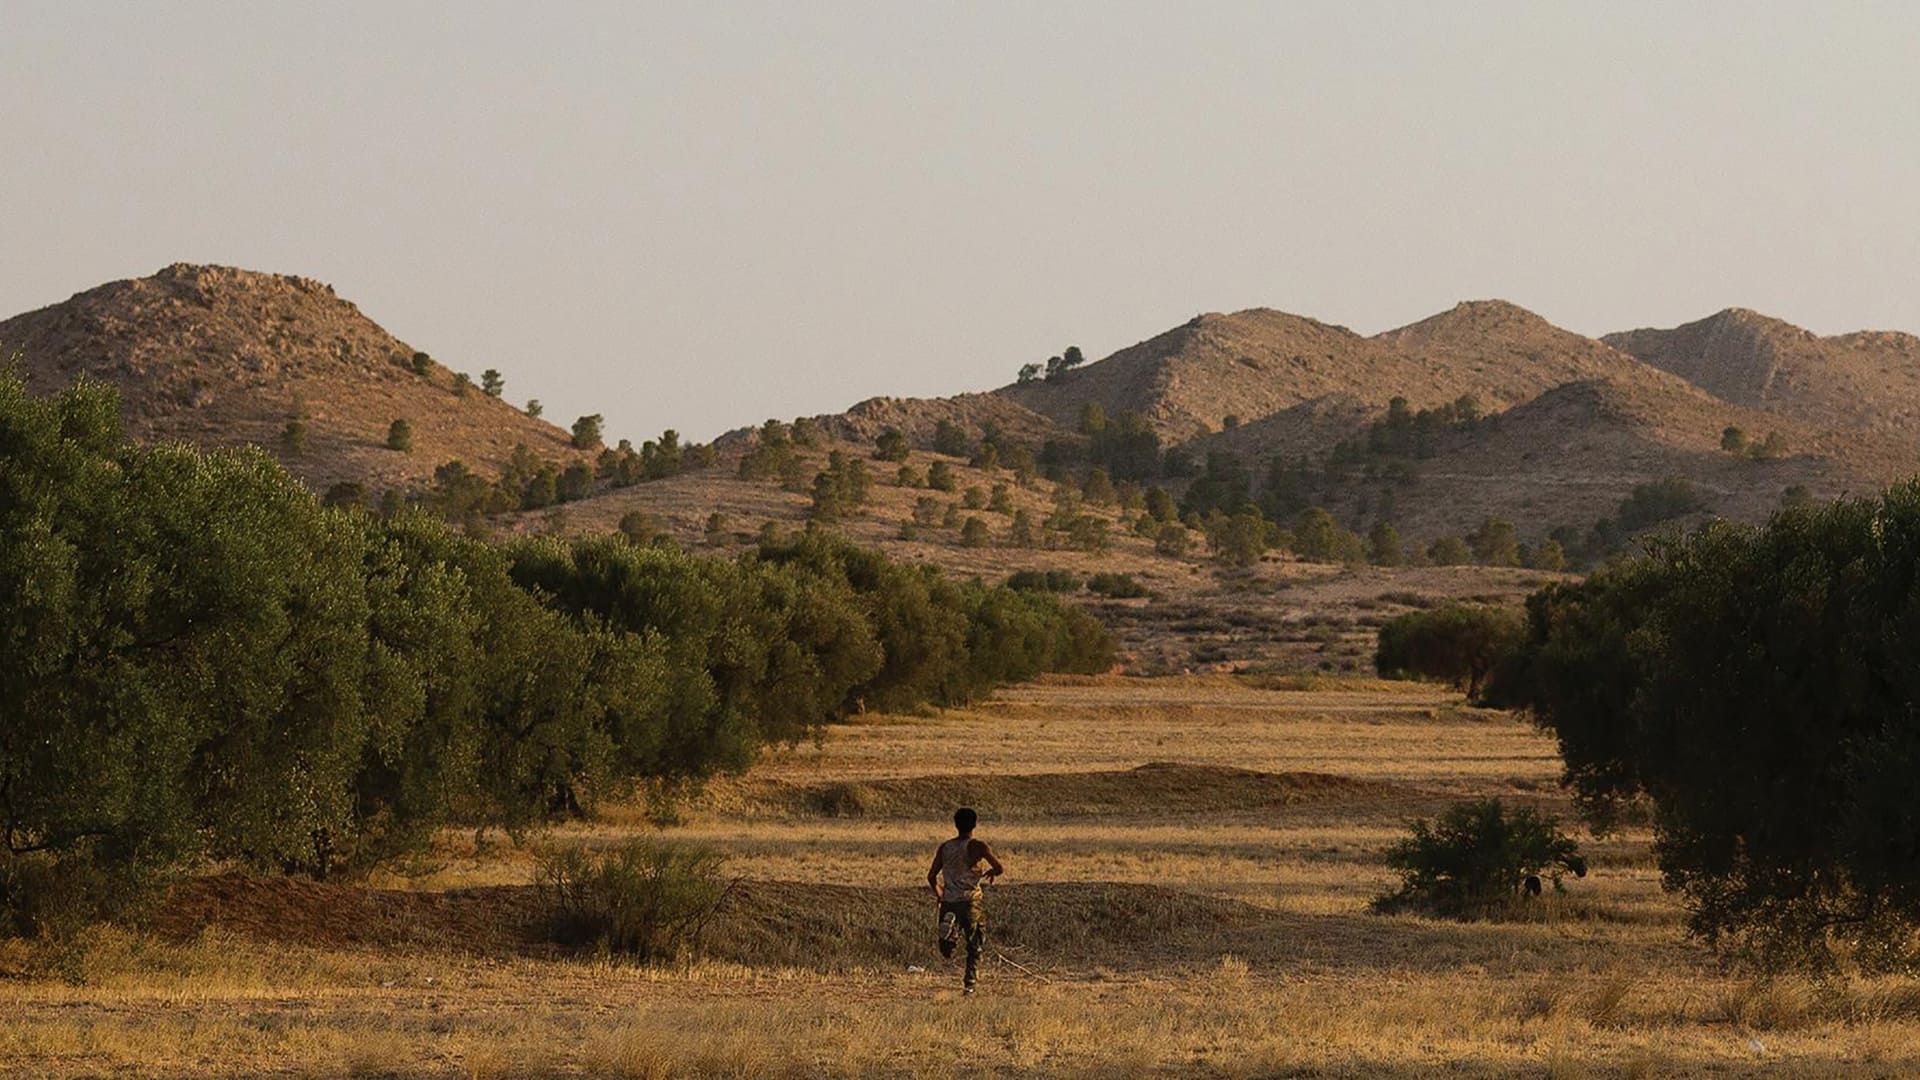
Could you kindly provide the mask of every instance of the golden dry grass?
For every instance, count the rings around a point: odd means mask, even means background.
[[[1684,937],[1678,907],[1660,892],[1644,834],[1589,844],[1595,872],[1514,922],[1467,924],[1366,914],[1367,900],[1389,882],[1379,856],[1409,818],[1467,794],[1495,793],[1565,811],[1548,742],[1512,717],[1470,709],[1435,689],[1358,680],[1273,690],[1215,676],[1180,680],[1060,679],[1009,690],[974,708],[931,717],[875,717],[784,752],[682,804],[665,835],[716,844],[751,885],[753,921],[721,922],[712,960],[669,970],[469,951],[308,947],[247,941],[217,930],[184,944],[109,930],[55,961],[17,943],[0,953],[0,1071],[9,1075],[806,1076],[900,1075],[1909,1075],[1920,1069],[1920,985],[1894,978],[1818,985],[1729,972]],[[903,799],[968,791],[969,781],[1002,803],[982,824],[1011,871],[988,897],[994,944],[979,996],[966,1000],[922,933],[930,914],[911,891],[945,825],[929,805],[836,817],[790,793],[822,785],[879,783]],[[1130,788],[1139,805],[1114,806],[1110,778],[1151,760],[1362,780],[1297,800],[1235,806],[1238,779],[1214,802]],[[527,880],[528,854],[448,834],[425,874],[378,882],[421,890]],[[601,844],[656,827],[638,803],[544,837],[544,842]]]

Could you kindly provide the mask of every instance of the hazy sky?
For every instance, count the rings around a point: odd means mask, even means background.
[[[1269,305],[1376,332],[1473,298],[1503,296],[1581,333],[1682,322],[1737,303],[1822,331],[1920,327],[1920,4],[1116,4],[548,4],[0,3],[0,313],[10,314],[184,259],[320,277],[401,338],[462,370],[503,369],[510,399],[542,398],[554,419],[602,411],[612,433],[640,437],[671,425],[698,439],[761,418],[836,410],[862,398],[990,388],[1072,342],[1098,357],[1206,311]]]

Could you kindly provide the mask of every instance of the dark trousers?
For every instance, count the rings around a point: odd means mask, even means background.
[[[940,903],[940,915],[943,919],[948,912],[954,915],[958,929],[965,942],[966,952],[964,985],[971,987],[976,982],[978,961],[984,942],[986,920],[982,901],[974,899]],[[942,937],[939,947],[943,957],[951,958],[957,944],[952,940]]]

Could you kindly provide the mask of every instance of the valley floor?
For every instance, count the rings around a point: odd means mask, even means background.
[[[713,783],[655,827],[660,807],[623,806],[539,841],[599,845],[651,830],[719,847],[742,882],[710,931],[710,959],[664,971],[558,954],[533,940],[529,851],[448,834],[432,859],[356,887],[211,878],[183,887],[151,933],[103,931],[60,955],[0,944],[0,1074],[485,1076],[1198,1075],[1911,1075],[1920,1071],[1920,986],[1910,981],[1766,982],[1726,969],[1684,935],[1680,909],[1661,892],[1644,833],[1586,842],[1594,872],[1510,922],[1470,924],[1368,914],[1367,901],[1391,884],[1380,853],[1415,818],[1464,796],[1492,794],[1569,815],[1551,742],[1509,715],[1473,709],[1437,689],[1368,680],[1206,677],[1057,679],[1004,691],[976,707],[923,717],[876,716],[829,731],[820,743],[772,753],[746,776]],[[931,906],[915,890],[954,803],[972,802],[1010,874],[989,892],[990,951],[979,995],[960,997],[958,971],[933,951]]]

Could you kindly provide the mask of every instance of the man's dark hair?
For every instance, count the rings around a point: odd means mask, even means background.
[[[953,818],[957,830],[963,834],[970,833],[977,825],[978,815],[974,809],[967,807],[962,807],[955,811]]]

